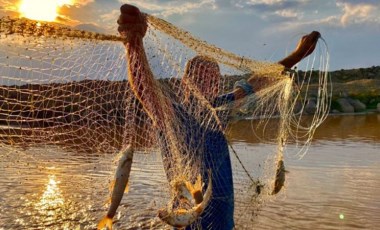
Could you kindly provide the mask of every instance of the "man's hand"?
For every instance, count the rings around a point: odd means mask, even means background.
[[[121,13],[117,22],[119,25],[118,30],[120,34],[128,40],[138,37],[142,38],[145,36],[147,29],[147,25],[146,18],[140,11],[137,7],[127,4],[123,4],[120,9]]]
[[[321,36],[319,32],[315,31],[314,31],[309,34],[302,37],[297,46],[295,51],[293,52],[297,53],[297,55],[303,58],[307,56],[313,52],[316,46],[318,40]]]
[[[309,34],[302,37],[298,43],[296,49],[288,56],[282,60],[277,63],[281,64],[287,68],[291,68],[292,67],[304,58],[311,54],[314,50],[318,41],[318,40],[321,36],[319,32],[315,31],[314,31]]]

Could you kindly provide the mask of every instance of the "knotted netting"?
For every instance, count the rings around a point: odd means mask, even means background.
[[[37,22],[25,19],[1,18],[0,25],[0,163],[3,177],[0,183],[18,182],[7,186],[12,188],[4,197],[0,198],[2,211],[14,205],[10,214],[0,217],[2,226],[12,228],[31,226],[37,228],[46,226],[74,228],[78,223],[84,228],[93,229],[107,208],[103,206],[108,196],[108,186],[115,168],[114,160],[120,149],[130,144],[134,146],[135,152],[130,179],[130,193],[125,195],[117,217],[119,226],[147,228],[171,228],[157,216],[158,210],[191,209],[191,203],[179,199],[176,184],[185,181],[201,187],[204,192],[208,186],[208,180],[212,180],[212,200],[190,228],[218,229],[225,224],[223,219],[205,228],[201,221],[223,214],[227,202],[234,204],[235,225],[237,229],[249,228],[260,205],[275,194],[277,180],[284,175],[283,162],[287,143],[295,143],[292,153],[301,155],[305,153],[316,127],[323,121],[328,111],[329,101],[326,51],[323,46],[313,55],[305,61],[304,71],[288,71],[280,64],[251,60],[226,51],[195,38],[188,33],[156,17],[146,15],[149,26],[142,49],[126,51],[125,40],[118,36],[98,34],[86,31],[77,31],[57,24]],[[253,126],[248,128],[252,135],[274,144],[264,161],[253,165],[241,160],[239,153],[227,139],[229,121],[243,116],[261,120]],[[237,80],[252,78],[260,89],[241,100],[231,100],[228,93],[232,91]],[[305,106],[310,95],[316,98],[316,106],[313,115],[303,118]],[[262,135],[269,124],[276,134],[271,136]],[[225,173],[230,161],[224,159],[231,159],[232,175]],[[75,194],[84,187],[87,195]],[[15,194],[23,194],[20,204]],[[67,193],[57,191],[59,186]],[[314,67],[320,71],[311,71]]]

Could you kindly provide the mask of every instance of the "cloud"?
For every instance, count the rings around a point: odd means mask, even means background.
[[[77,7],[81,7],[89,4],[94,2],[94,0],[59,0],[63,3],[61,5],[73,6]]]
[[[67,16],[62,15],[58,15],[56,19],[57,22],[67,25],[75,25],[80,23],[80,21],[78,20],[73,19]]]
[[[344,26],[351,24],[374,23],[380,23],[380,4],[378,1],[368,0],[360,1],[338,0],[336,4],[338,8],[340,8],[342,12],[340,19],[340,23]]]
[[[319,28],[340,28],[364,25],[369,28],[374,28],[379,27],[380,21],[380,2],[377,0],[363,0],[359,1],[355,0],[349,0],[325,1],[321,2],[304,0],[291,1],[287,0],[235,0],[236,6],[248,8],[260,15],[263,20],[269,22],[273,22],[272,25],[283,31],[287,30],[291,31],[295,31],[300,29],[304,29],[308,27]]]
[[[272,12],[277,10],[292,9],[296,9],[307,3],[307,1],[303,0],[292,0],[294,1],[286,0],[234,0],[235,4],[235,6],[242,8],[249,8],[260,11],[261,12]]]
[[[14,2],[15,1],[7,0],[0,0],[0,16],[4,15],[13,16],[18,15],[18,10]]]
[[[167,17],[175,14],[180,15],[199,9],[216,9],[217,7],[216,0],[198,0],[192,1],[178,0],[174,0],[158,1],[154,0],[144,1],[131,1],[119,0],[120,3],[128,3],[133,4],[142,9],[142,11],[148,11],[153,14],[158,16]]]
[[[120,10],[118,9],[114,9],[116,10],[113,10],[108,13],[100,15],[100,17],[101,17],[103,21],[108,22],[112,21],[116,22],[117,19],[120,14]]]
[[[300,15],[299,14],[296,10],[288,9],[282,9],[284,10],[279,10],[275,11],[275,15],[276,14],[282,17],[289,18],[296,18]]]
[[[355,0],[338,0],[335,2],[340,3],[347,3],[355,5],[356,4],[364,4],[379,5],[379,1],[377,0],[359,0],[361,1]]]
[[[294,1],[286,0],[234,0],[234,6],[238,8],[251,10],[260,14],[262,19],[272,21],[291,20],[295,20],[303,17],[302,8],[309,3],[305,0],[292,0]]]
[[[93,3],[95,1],[93,0],[77,0],[75,4],[75,5],[79,5],[83,6],[89,4],[89,3]]]
[[[90,4],[95,2],[95,0],[55,0],[60,9],[58,14],[57,21],[65,23],[65,22],[69,22],[70,24],[77,23],[80,21],[74,19],[70,19],[70,15],[64,14],[66,15],[60,14],[61,8],[67,8],[69,9],[72,8],[72,9],[76,8],[76,9],[84,7]],[[19,12],[19,5],[21,1],[19,0],[0,0],[0,16],[4,16],[19,17],[20,13]]]

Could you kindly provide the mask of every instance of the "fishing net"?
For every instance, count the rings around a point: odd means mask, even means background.
[[[0,172],[0,188],[5,195],[0,198],[0,212],[9,214],[0,216],[0,226],[7,228],[75,228],[93,229],[107,210],[108,187],[116,166],[117,152],[129,144],[134,145],[135,151],[130,179],[130,193],[125,195],[114,225],[142,228],[170,228],[157,217],[158,210],[164,208],[173,209],[176,195],[174,183],[181,180],[195,183],[200,176],[206,190],[208,177],[213,178],[213,187],[222,190],[229,190],[220,186],[225,183],[222,172],[226,166],[219,159],[230,155],[232,163],[236,229],[249,228],[259,207],[273,196],[279,171],[283,172],[284,154],[288,143],[292,143],[291,153],[301,156],[305,153],[316,128],[325,118],[328,111],[329,97],[326,47],[322,46],[295,71],[284,70],[283,65],[244,58],[211,45],[164,21],[150,15],[146,15],[149,27],[143,43],[149,67],[132,51],[127,54],[122,37],[75,30],[53,23],[45,23],[24,19],[1,18],[0,25]],[[238,146],[227,142],[231,151],[225,151],[220,140],[229,135],[228,121],[248,117],[260,120],[248,128],[250,135],[272,146],[260,163],[248,161],[254,151],[243,156]],[[254,77],[260,90],[241,100],[232,102],[226,97],[221,97],[217,103],[211,99],[232,92],[235,81]],[[129,84],[131,71],[127,66],[134,66],[136,75],[151,75],[153,79]],[[210,204],[201,217],[195,221],[194,228],[210,213],[218,213],[218,202]],[[316,105],[312,115],[303,117],[311,96],[315,99]],[[214,199],[227,200],[232,197],[223,197],[224,192],[214,190]],[[274,130],[275,135],[265,135],[267,129]],[[218,158],[206,153],[215,150]],[[209,78],[220,73],[220,79]],[[180,203],[176,205],[185,208],[186,204]]]

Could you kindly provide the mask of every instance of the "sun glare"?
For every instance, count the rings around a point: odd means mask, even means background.
[[[43,209],[50,209],[58,208],[64,205],[65,201],[58,185],[60,183],[57,179],[55,175],[49,175],[49,180],[46,186],[46,188],[37,206],[40,210]]]
[[[21,17],[25,17],[31,19],[45,21],[54,21],[58,15],[58,8],[63,5],[66,4],[70,4],[72,0],[22,0],[19,6],[19,10],[20,14]]]

